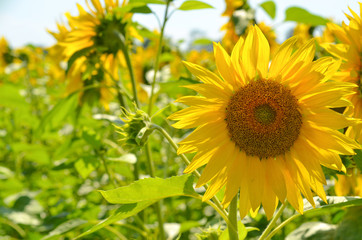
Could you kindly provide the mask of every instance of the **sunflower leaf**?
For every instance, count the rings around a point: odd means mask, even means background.
[[[124,204],[155,200],[176,196],[183,196],[198,197],[198,194],[194,190],[192,185],[193,183],[193,176],[189,174],[185,174],[187,175],[177,176],[165,179],[157,178],[148,178],[139,180],[127,186],[118,188],[112,190],[104,191],[99,191],[102,195],[109,203],[118,204]]]
[[[350,196],[327,196],[328,205],[322,199],[318,197],[314,197],[314,200],[316,204],[316,206],[314,209],[312,206],[305,198],[304,201],[304,210],[305,214],[317,213],[319,214],[323,213],[328,212],[336,208],[347,207],[357,206],[361,206],[362,204],[362,198],[358,197]]]
[[[353,158],[359,170],[362,171],[362,150],[358,149],[353,150],[356,152],[356,155],[353,156]]]
[[[61,100],[42,118],[40,123],[38,127],[35,132],[35,136],[40,136],[44,131],[48,129],[52,129],[60,126],[64,124],[64,120],[66,119],[74,113],[76,109],[78,102],[78,95],[77,93],[73,93]]]
[[[324,18],[313,14],[306,10],[302,8],[296,7],[291,7],[287,9],[285,13],[286,15],[285,21],[294,21],[298,23],[308,24],[313,26],[322,25],[326,25],[327,22],[329,22],[328,20]]]
[[[166,4],[166,2],[161,0],[130,0],[129,3],[138,3],[153,4],[162,4],[162,5]]]
[[[271,18],[273,19],[275,18],[276,10],[276,6],[274,2],[272,1],[267,1],[260,4],[260,5]]]
[[[180,7],[177,9],[184,11],[194,10],[203,9],[213,8],[212,6],[206,3],[199,1],[189,0],[191,1],[186,1],[182,3]]]
[[[95,225],[91,228],[85,232],[76,237],[75,239],[79,239],[80,238],[88,235],[105,227],[113,223],[123,219],[127,218],[136,214],[157,201],[158,200],[152,200],[148,201],[144,201],[136,203],[126,204],[125,204],[120,207],[109,217]]]

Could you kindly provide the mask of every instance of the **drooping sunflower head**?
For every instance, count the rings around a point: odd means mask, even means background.
[[[131,25],[130,22],[132,14],[128,13],[126,9],[122,8],[125,4],[120,5],[118,0],[106,0],[104,6],[101,4],[100,0],[91,0],[92,6],[89,4],[88,0],[86,0],[88,11],[85,10],[81,5],[77,4],[79,15],[77,16],[73,16],[68,13],[66,15],[70,29],[58,37],[59,44],[65,48],[66,55],[69,57],[76,52],[85,48],[91,47],[103,53],[115,55],[117,52],[122,50],[123,46],[127,42],[128,34],[141,40],[143,39]]]
[[[275,54],[270,64],[270,47],[267,40],[259,28],[255,26],[250,29],[245,40],[240,38],[229,57],[220,44],[214,44],[214,54],[219,76],[200,66],[188,62],[184,65],[203,83],[186,86],[201,94],[197,96],[180,97],[177,101],[191,106],[173,114],[168,118],[179,121],[172,125],[177,128],[197,128],[180,143],[179,153],[196,153],[190,165],[184,171],[191,172],[206,164],[198,183],[197,188],[210,181],[210,186],[204,196],[205,200],[210,198],[226,185],[223,203],[226,207],[240,189],[240,214],[242,218],[250,211],[255,212],[262,203],[268,218],[272,216],[278,201],[288,200],[299,213],[303,211],[302,195],[314,205],[313,192],[326,201],[323,185],[325,180],[321,165],[334,169],[346,171],[338,154],[354,154],[354,149],[360,146],[337,130],[356,123],[355,120],[346,117],[330,109],[350,104],[345,98],[352,93],[354,84],[328,81],[341,64],[329,57],[313,61],[315,48],[314,40],[310,40],[299,48],[296,47],[298,38],[294,37],[283,43]]]

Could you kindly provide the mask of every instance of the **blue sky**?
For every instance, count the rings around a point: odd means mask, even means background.
[[[4,36],[9,42],[12,47],[19,47],[31,42],[36,45],[49,46],[55,42],[51,35],[47,33],[46,29],[56,30],[56,22],[65,21],[64,13],[69,12],[74,15],[77,14],[76,2],[85,6],[85,0],[64,0],[60,1],[52,0],[0,0],[0,36]],[[249,3],[256,9],[257,19],[266,22],[271,25],[276,26],[276,30],[280,40],[284,40],[285,32],[294,25],[291,23],[283,23],[285,9],[291,6],[297,6],[302,7],[315,14],[334,19],[337,23],[346,19],[343,13],[348,11],[348,5],[355,11],[359,12],[358,0],[275,0],[277,7],[277,16],[275,20],[271,20],[258,5],[267,0],[249,0]],[[190,32],[195,29],[202,30],[207,36],[213,40],[217,40],[221,38],[222,34],[220,30],[221,26],[228,20],[220,15],[224,11],[225,5],[223,0],[204,0],[215,8],[188,12],[179,11],[174,14],[168,23],[165,34],[175,40],[186,39],[190,36]],[[156,19],[151,15],[136,15],[134,19],[140,23],[151,29],[157,29],[158,25]],[[163,16],[164,6],[158,6],[154,5],[153,9],[160,17]],[[178,7],[182,2],[182,0],[176,0],[174,4]]]

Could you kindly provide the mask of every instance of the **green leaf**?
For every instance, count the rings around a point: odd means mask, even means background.
[[[118,188],[112,190],[104,191],[100,191],[103,196],[109,203],[118,204],[122,204],[139,202],[153,200],[157,200],[169,197],[178,196],[183,196],[198,197],[198,194],[194,190],[192,185],[193,183],[193,175],[187,174],[181,176],[177,176],[165,179],[157,178],[148,178],[139,180],[127,186]]]
[[[177,9],[184,11],[194,10],[201,9],[206,9],[213,8],[212,6],[206,3],[199,1],[190,0],[182,3],[180,7]]]
[[[326,25],[327,22],[329,22],[328,20],[324,18],[313,14],[302,8],[296,7],[291,7],[286,10],[286,16],[285,21],[294,21],[298,23],[302,23],[307,24],[314,26],[321,25]]]
[[[96,132],[92,129],[85,127],[84,127],[82,135],[83,139],[89,144],[96,150],[98,150],[102,147],[102,143],[100,139],[100,136],[96,134]]]
[[[166,2],[161,0],[130,0],[129,3],[138,3],[153,4],[164,4],[162,5],[166,4]]]
[[[35,133],[35,136],[40,136],[46,129],[50,128],[50,129],[58,127],[64,124],[64,120],[73,112],[74,112],[78,103],[78,94],[74,93],[59,101],[42,119]]]
[[[181,77],[179,80],[173,81],[169,81],[164,83],[160,83],[160,89],[159,93],[165,93],[171,98],[176,98],[180,95],[187,95],[194,94],[194,91],[187,88],[181,87],[187,85],[201,83],[192,79],[186,78]]]
[[[72,219],[63,223],[58,226],[53,230],[46,236],[41,239],[44,240],[61,235],[72,230],[77,227],[82,225],[88,222],[88,221],[81,219]]]
[[[90,173],[96,169],[99,165],[99,161],[93,156],[85,156],[80,159],[76,161],[74,165],[77,171],[84,179],[88,177]]]
[[[210,39],[206,38],[200,38],[198,39],[197,39],[191,44],[196,45],[208,45],[212,44],[212,41]]]
[[[11,84],[2,84],[4,85],[0,85],[0,93],[1,91],[0,98],[0,107],[4,106],[7,107],[25,107],[29,104],[27,104],[24,97],[20,95],[20,89],[15,86]]]
[[[336,208],[347,207],[358,206],[362,205],[362,198],[358,197],[353,197],[345,196],[341,197],[337,196],[327,196],[327,200],[328,204],[325,203],[322,199],[318,197],[314,197],[314,200],[316,205],[315,209],[305,198],[304,201],[304,210],[305,214],[313,213],[318,212],[318,214],[328,212]]]
[[[275,1],[267,1],[260,4],[260,5],[271,18],[273,19],[275,18],[276,10],[276,6],[274,2]]]
[[[80,50],[79,50],[72,54],[72,55],[69,59],[67,65],[66,74],[67,74],[74,62],[79,58],[86,55],[92,50],[93,46],[89,46],[91,47],[84,48]]]
[[[147,14],[152,13],[152,11],[148,6],[144,5],[145,6],[141,6],[133,7],[130,11],[130,12],[135,13]]]
[[[104,220],[99,223],[80,235],[75,238],[77,239],[83,237],[101,229],[113,223],[126,218],[132,216],[136,214],[142,210],[156,202],[158,200],[152,200],[150,201],[146,201],[135,203],[129,204],[125,204],[118,208],[111,216]]]
[[[353,150],[356,152],[356,155],[353,156],[353,158],[359,170],[362,171],[362,151],[361,149],[360,149]]]
[[[306,222],[290,233],[287,238],[289,240],[295,240],[306,239],[306,235],[308,240],[329,239],[334,239],[335,232],[336,228],[336,225],[329,224],[321,222]]]

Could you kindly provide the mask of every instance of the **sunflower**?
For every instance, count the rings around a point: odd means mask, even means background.
[[[136,38],[142,41],[142,37],[138,34],[131,21],[132,14],[127,12],[127,5],[125,1],[121,4],[116,0],[105,0],[103,6],[100,0],[91,0],[91,4],[87,1],[88,12],[81,5],[77,4],[79,15],[75,17],[66,12],[69,27],[58,24],[59,33],[55,33],[49,32],[59,41],[53,50],[64,56],[65,62],[77,54],[82,56],[78,58],[69,69],[68,76],[70,79],[67,89],[69,93],[80,89],[88,85],[99,83],[104,86],[96,90],[89,90],[93,95],[98,96],[101,103],[107,110],[109,103],[117,93],[114,87],[114,80],[119,79],[118,75],[119,69],[126,66],[123,52],[125,49],[125,45],[129,44],[131,37]]]
[[[11,63],[12,63],[13,59],[12,55],[11,55],[9,46],[7,40],[3,37],[1,37],[0,40],[0,74],[4,73],[5,69],[5,67]]]
[[[298,23],[294,29],[293,32],[293,36],[297,36],[298,38],[297,45],[298,47],[301,46],[311,39],[313,36],[312,37],[313,30],[311,26],[307,24]]]
[[[354,149],[359,148],[358,144],[337,130],[353,124],[355,120],[346,117],[328,108],[345,106],[350,104],[345,97],[352,93],[355,84],[349,83],[327,81],[338,68],[340,63],[329,57],[313,61],[315,49],[314,39],[309,41],[299,49],[295,49],[297,37],[290,38],[280,46],[269,67],[270,48],[267,39],[256,25],[250,29],[246,39],[240,38],[233,50],[230,57],[218,42],[214,44],[214,56],[220,77],[200,66],[185,61],[186,67],[203,83],[187,86],[203,96],[183,96],[176,101],[191,106],[169,116],[170,119],[179,121],[172,126],[182,129],[197,128],[180,143],[179,153],[197,153],[184,172],[189,173],[207,163],[195,187],[199,187],[210,182],[210,186],[204,195],[202,200],[208,200],[225,186],[223,204],[225,208],[240,190],[239,206],[240,216],[244,217],[250,210],[255,213],[262,203],[268,219],[272,217],[279,199],[282,203],[287,199],[298,212],[303,213],[302,193],[314,207],[313,192],[326,201],[326,197],[323,186],[326,182],[321,166],[342,171],[346,171],[338,154],[354,154]]]
[[[335,183],[335,192],[337,196],[348,196],[346,195],[358,196],[362,197],[362,174],[358,168],[351,168],[347,170],[347,174],[345,175],[341,175],[339,174],[337,175],[338,179]]]
[[[346,14],[349,20],[349,25],[344,24],[343,22],[342,27],[332,23],[328,23],[327,28],[342,42],[339,44],[321,44],[332,55],[342,59],[342,63],[339,72],[335,75],[334,80],[353,83],[357,84],[354,90],[354,94],[350,95],[349,98],[353,105],[349,106],[345,109],[345,114],[352,117],[360,119],[362,118],[362,55],[362,19],[354,11],[350,9],[352,16]],[[352,138],[357,139],[362,144],[362,124],[357,125],[348,128],[346,134]],[[361,11],[362,13],[362,3],[359,2]]]

